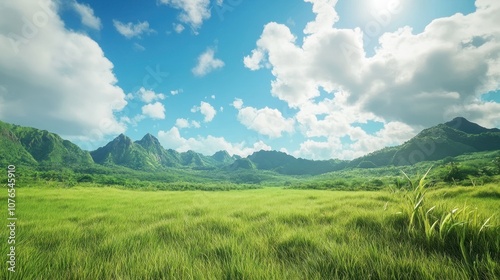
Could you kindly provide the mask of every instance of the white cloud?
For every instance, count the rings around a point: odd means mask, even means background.
[[[415,129],[401,122],[386,122],[372,113],[363,112],[362,108],[358,105],[349,104],[348,99],[349,95],[344,92],[337,92],[333,98],[325,98],[318,102],[309,101],[301,105],[299,112],[295,116],[303,135],[308,139],[301,144],[299,149],[292,153],[296,156],[317,159],[329,159],[333,158],[348,159],[352,159],[380,149],[388,146],[400,144],[417,134]],[[384,123],[382,129],[373,134],[369,134],[357,125],[368,121]],[[320,141],[311,139],[318,137],[325,137],[326,141]],[[341,139],[348,137],[349,143],[342,143]]]
[[[71,139],[98,140],[108,135],[114,135],[125,131],[125,125],[117,120],[114,113],[122,110],[127,104],[123,90],[117,84],[117,80],[113,72],[113,65],[105,56],[98,44],[86,35],[66,29],[63,22],[57,13],[59,2],[19,0],[2,2],[2,15],[0,19],[0,74],[0,107],[0,118],[4,121],[49,130]],[[34,23],[33,15],[38,15]]]
[[[202,127],[200,126],[202,125],[198,122],[193,120],[192,122],[191,120],[191,127],[198,128]]]
[[[444,113],[445,118],[450,119],[460,115],[470,120],[473,120],[479,124],[486,127],[500,127],[500,104],[495,102],[480,102],[476,100],[468,104],[459,105],[448,108]]]
[[[117,20],[113,20],[113,23],[117,31],[122,35],[128,39],[130,39],[134,37],[141,37],[141,35],[145,34],[149,34],[155,32],[154,30],[149,28],[149,24],[147,21],[141,22],[139,22],[136,24],[131,23],[133,22],[123,23]]]
[[[165,108],[163,104],[159,102],[154,102],[156,103],[144,105],[142,108],[142,114],[153,119],[165,119]]]
[[[210,0],[159,0],[159,3],[181,10],[181,12],[178,18],[182,22],[189,25],[195,31],[200,28],[204,20],[209,19],[211,15],[210,10]]]
[[[434,20],[419,34],[414,34],[411,28],[405,27],[395,32],[382,34],[380,44],[373,57],[367,57],[363,47],[363,32],[359,29],[338,29],[333,26],[339,20],[334,8],[336,1],[318,0],[306,0],[312,3],[316,19],[307,24],[304,30],[304,38],[299,45],[289,28],[284,25],[272,22],[265,26],[256,48],[244,60],[244,65],[251,70],[257,70],[268,64],[275,79],[271,84],[273,95],[287,102],[290,107],[299,108],[320,95],[320,89],[330,94],[343,90],[348,96],[348,102],[387,121],[398,121],[415,126],[428,126],[447,121],[453,113],[469,114],[473,121],[500,117],[499,111],[493,113],[494,117],[489,116],[492,106],[480,101],[481,94],[500,89],[500,56],[494,54],[500,53],[500,26],[496,15],[500,13],[500,3],[492,0],[480,0],[476,1],[477,11],[466,15],[458,14],[448,17]],[[457,108],[468,110],[460,112]]]
[[[331,137],[327,141],[319,142],[321,141],[307,140],[300,144],[300,149],[292,153],[294,156],[299,157],[318,160],[325,160],[333,158],[343,158],[338,156],[335,152],[342,150],[342,144],[340,139]]]
[[[311,4],[313,5],[312,9],[316,16],[315,20],[307,23],[304,33],[309,34],[319,33],[324,31],[328,32],[339,19],[339,17],[335,10],[335,6],[338,0],[305,0],[305,2],[313,3]]]
[[[220,68],[224,67],[225,63],[222,60],[214,58],[215,53],[214,49],[210,48],[207,49],[207,50],[198,57],[198,62],[196,66],[192,69],[192,73],[196,76],[200,76],[198,77],[204,76],[213,71]]]
[[[170,93],[171,95],[175,95],[179,94],[183,92],[183,89],[178,89],[174,90],[171,90]]]
[[[150,103],[157,100],[163,100],[165,99],[165,95],[161,93],[157,93],[152,90],[147,90],[143,87],[142,87],[134,94],[138,95],[141,100],[146,103]]]
[[[217,112],[213,106],[206,102],[202,101],[200,104],[200,106],[194,106],[191,110],[191,112],[199,112],[204,115],[204,122],[211,122],[217,113]]]
[[[282,148],[281,147],[280,152],[288,154],[290,154],[288,150],[286,148]]]
[[[140,122],[146,118],[146,116],[141,114],[139,114],[132,118],[125,116],[120,117],[120,122],[133,126],[137,126],[139,122]]]
[[[285,25],[283,25],[272,22],[266,25],[260,38],[257,42],[257,49],[252,51],[252,55],[244,58],[244,63],[246,67],[252,70],[260,69],[268,63],[272,66],[272,73],[276,78],[271,85],[271,91],[272,95],[287,102],[291,107],[297,107],[304,102],[319,95],[319,91],[314,80],[309,77],[307,66],[308,62],[303,50],[295,45],[296,38]]]
[[[175,32],[179,34],[183,32],[185,29],[185,28],[182,24],[178,24],[174,23],[173,26]]]
[[[233,102],[233,106],[238,110],[238,120],[247,128],[255,131],[261,134],[274,138],[281,137],[284,132],[290,133],[294,131],[295,120],[290,118],[285,118],[279,110],[266,107],[262,109],[258,109],[251,107],[243,107],[243,102],[241,99],[237,99]]]
[[[352,159],[380,149],[387,146],[398,145],[416,135],[417,130],[401,122],[387,122],[383,119],[371,113],[364,112],[359,105],[349,104],[348,99],[350,95],[345,92],[337,92],[333,98],[324,98],[316,102],[310,101],[302,104],[295,117],[301,132],[307,139],[301,144],[299,149],[293,152],[292,154],[299,157],[317,159],[329,159],[333,158],[348,159]],[[383,127],[378,131],[370,135],[358,126],[361,123],[371,122],[383,123]],[[320,137],[326,140],[316,140]],[[349,141],[345,141],[346,137]]]
[[[257,151],[264,150],[271,150],[271,147],[260,141],[250,144],[244,142],[236,143],[230,143],[222,137],[216,137],[209,135],[207,137],[187,138],[182,137],[178,128],[173,126],[169,131],[158,131],[158,139],[164,147],[174,149],[180,152],[191,150],[207,155],[211,155],[218,151],[225,150],[231,155],[238,155],[245,157]]]
[[[87,4],[81,4],[75,1],[72,6],[75,11],[80,15],[82,23],[83,24],[88,27],[93,29],[100,30],[102,27],[101,20],[97,17],[94,14],[94,12],[92,8]]]
[[[242,108],[243,104],[243,103],[242,99],[237,98],[233,101],[232,106],[237,109],[238,109],[238,110]]]
[[[274,77],[270,87],[272,95],[288,103],[289,107],[299,110],[295,117],[301,133],[307,138],[294,155],[317,159],[357,157],[389,145],[399,144],[413,136],[419,129],[447,121],[459,115],[486,126],[500,126],[500,103],[480,101],[482,94],[500,89],[500,48],[500,26],[496,15],[500,13],[500,3],[492,0],[476,0],[477,11],[467,15],[458,14],[432,21],[422,32],[416,35],[410,27],[405,27],[391,33],[382,34],[379,40],[380,44],[372,57],[368,57],[363,48],[363,32],[359,29],[339,29],[334,26],[339,18],[334,8],[337,0],[305,0],[312,3],[316,18],[305,26],[303,40],[299,42],[287,26],[273,22],[266,24],[254,50],[243,59],[244,66],[253,71],[269,67]],[[384,123],[383,128],[374,134],[369,134],[355,124],[375,121]],[[232,105],[241,111],[243,104],[241,100],[235,100]],[[346,136],[352,142],[340,141]]]
[[[190,126],[189,120],[181,118],[180,118],[176,120],[175,126],[182,129],[183,128],[189,128]]]
[[[186,128],[200,128],[200,123],[196,121],[189,121],[188,119],[180,118],[178,120],[177,118],[175,125],[176,127],[181,129]]]
[[[257,49],[253,50],[252,49],[252,54],[249,56],[245,56],[243,61],[245,66],[251,70],[259,70],[261,67],[261,62],[265,59],[264,54],[261,50]]]
[[[339,137],[349,136],[354,139],[357,139],[356,135],[358,134],[359,128],[351,125],[355,123],[365,123],[370,120],[375,121],[382,121],[382,119],[376,117],[374,114],[362,112],[362,109],[358,106],[349,104],[347,100],[349,96],[346,92],[337,92],[333,98],[325,98],[318,102],[310,101],[302,104],[299,111],[296,115],[296,119],[304,136],[309,137]]]
[[[292,153],[294,156],[319,160],[325,160],[334,158],[345,159],[353,159],[381,149],[388,146],[393,146],[399,144],[408,139],[416,135],[415,130],[406,124],[398,122],[384,123],[384,127],[373,135],[369,135],[359,127],[355,127],[350,124],[346,126],[347,128],[343,136],[348,136],[353,143],[342,143],[341,138],[334,134],[328,137],[326,141],[320,141],[309,139],[300,144],[300,148]]]

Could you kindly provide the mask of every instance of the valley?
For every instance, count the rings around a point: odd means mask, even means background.
[[[182,153],[163,148],[155,137],[149,134],[135,142],[121,134],[104,147],[88,152],[50,132],[0,122],[1,162],[15,167],[16,226],[15,231],[16,274],[8,274],[8,279],[281,279],[493,279],[500,277],[500,221],[498,215],[500,202],[500,132],[484,128],[457,118],[462,125],[454,127],[451,122],[427,129],[400,146],[386,148],[357,159],[316,161],[297,158],[277,151],[260,151],[244,158],[221,151],[209,157],[192,151]],[[7,253],[12,248],[4,241],[0,249]],[[2,192],[0,199],[7,201],[8,192]],[[1,181],[8,181],[6,172],[0,176]]]

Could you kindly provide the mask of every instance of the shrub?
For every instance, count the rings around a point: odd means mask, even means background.
[[[78,183],[82,183],[85,182],[89,183],[93,182],[93,177],[91,175],[87,174],[83,175],[81,175],[77,180]]]

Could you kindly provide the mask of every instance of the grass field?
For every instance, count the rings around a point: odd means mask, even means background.
[[[92,187],[54,188],[42,187],[17,189],[16,273],[8,273],[6,263],[0,274],[2,279],[472,279],[500,279],[499,253],[500,243],[499,219],[500,207],[500,191],[498,186],[491,185],[481,187],[458,187],[430,190],[425,198],[426,205],[450,210],[465,205],[480,215],[481,221],[495,214],[484,229],[490,234],[481,241],[492,253],[474,256],[473,260],[466,260],[452,250],[436,246],[408,233],[408,218],[400,213],[406,203],[403,193],[386,191],[366,192],[348,192],[273,188],[220,192],[188,191],[184,192],[142,191]],[[1,248],[4,259],[9,248],[6,241],[7,230],[3,227]],[[7,191],[0,194],[1,201],[7,201]]]

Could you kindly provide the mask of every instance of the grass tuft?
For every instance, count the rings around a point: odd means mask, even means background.
[[[462,207],[455,207],[450,210],[444,210],[445,206],[439,205],[427,206],[426,201],[427,197],[426,178],[430,170],[414,183],[404,171],[410,190],[404,194],[405,200],[402,213],[407,222],[407,232],[412,239],[424,245],[426,249],[445,253],[462,261],[470,273],[476,277],[481,278],[486,275],[495,275],[498,266],[489,264],[500,261],[500,250],[499,241],[500,227],[492,224],[493,215],[487,218],[480,217],[477,208],[473,208],[465,203]]]

